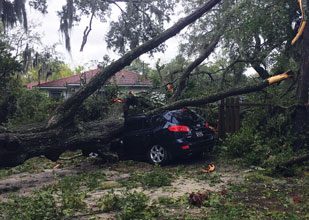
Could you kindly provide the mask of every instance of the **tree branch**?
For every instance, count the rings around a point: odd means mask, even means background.
[[[95,14],[95,12],[93,11],[89,22],[89,26],[86,27],[84,31],[82,44],[81,45],[80,52],[82,52],[84,48],[85,44],[86,45],[88,38],[88,36],[92,29],[92,24],[93,18]]]
[[[259,91],[265,88],[274,84],[282,81],[291,77],[292,73],[290,70],[289,72],[288,72],[271,77],[258,84],[254,85],[247,86],[226,91],[217,93],[218,94],[210,95],[210,96],[193,99],[184,99],[156,109],[148,112],[147,111],[147,115],[156,114],[156,113],[168,110],[177,109],[188,106],[197,106],[204,105],[206,104],[215,102],[231,96],[235,96]]]
[[[50,128],[58,126],[66,126],[72,123],[75,116],[77,110],[82,103],[87,98],[98,89],[111,77],[117,72],[124,68],[141,55],[155,48],[164,42],[168,39],[174,36],[187,26],[195,21],[221,1],[222,0],[209,0],[195,11],[191,14],[186,17],[179,20],[178,22],[158,36],[127,53],[119,59],[108,66],[104,69],[89,82],[85,87],[81,89],[76,93],[59,106],[51,117],[47,124],[47,128]]]
[[[181,95],[186,86],[186,84],[191,73],[194,69],[202,63],[205,59],[209,57],[209,56],[214,50],[220,39],[220,36],[216,36],[203,52],[200,55],[197,59],[188,66],[182,75],[179,81],[178,85],[174,94],[171,99],[172,101],[176,101]]]

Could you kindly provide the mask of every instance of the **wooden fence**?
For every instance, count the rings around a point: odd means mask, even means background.
[[[225,137],[226,133],[234,133],[240,129],[241,123],[241,119],[240,115],[242,107],[266,107],[269,109],[273,106],[269,104],[247,103],[240,103],[240,101],[239,97],[234,98],[234,97],[231,98],[229,98],[222,100],[219,106],[219,113],[218,130],[218,134],[221,138]]]

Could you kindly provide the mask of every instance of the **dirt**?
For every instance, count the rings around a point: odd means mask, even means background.
[[[126,179],[130,177],[131,173],[137,170],[147,172],[153,167],[145,163],[134,163],[134,165],[126,165],[126,163],[116,163],[106,167],[99,165],[88,163],[82,163],[75,167],[67,168],[46,169],[42,172],[36,173],[35,174],[24,172],[26,173],[16,174],[9,176],[5,179],[0,180],[0,200],[5,201],[9,194],[13,192],[19,195],[28,195],[35,190],[41,189],[42,187],[54,184],[62,178],[69,175],[73,175],[92,170],[101,169],[106,176],[108,181],[118,181],[122,179]],[[239,182],[242,178],[240,174],[232,171],[227,167],[218,167],[218,174],[220,177],[220,183],[214,184],[210,184],[205,181],[194,178],[189,178],[181,176],[181,175],[175,178],[171,186],[162,187],[160,188],[147,190],[140,187],[133,189],[136,191],[142,191],[153,199],[163,196],[167,196],[176,198],[192,192],[215,191],[219,191],[227,185],[233,182]],[[108,190],[98,190],[89,194],[89,203],[93,199],[100,197],[108,192]],[[196,164],[192,165],[188,164],[185,168],[190,175],[196,175]],[[166,168],[172,170],[178,165],[174,165]],[[198,162],[198,166],[202,167],[202,162]],[[116,190],[123,190],[121,187]]]
[[[248,169],[241,169],[237,166],[235,166],[214,160],[206,160],[183,162],[163,167],[162,169],[174,177],[170,186],[157,187],[151,188],[142,185],[140,181],[136,187],[130,186],[126,188],[127,184],[131,184],[132,176],[134,181],[135,175],[146,173],[154,170],[154,166],[146,163],[129,161],[121,162],[110,164],[104,164],[89,160],[83,160],[68,164],[61,164],[55,167],[55,163],[49,164],[44,163],[44,168],[48,167],[48,169],[39,169],[31,170],[33,163],[40,167],[42,162],[36,163],[36,161],[32,161],[29,171],[37,173],[22,172],[25,170],[18,168],[22,173],[7,176],[0,179],[0,201],[5,203],[11,194],[23,196],[28,196],[34,191],[55,184],[65,177],[99,171],[102,178],[99,186],[92,190],[85,191],[87,194],[84,200],[91,214],[83,213],[77,213],[76,218],[72,217],[71,219],[89,219],[93,217],[97,219],[115,219],[116,212],[102,213],[97,206],[98,201],[112,190],[116,194],[122,194],[127,191],[132,192],[141,192],[149,197],[150,204],[156,202],[161,198],[165,197],[179,201],[187,201],[190,193],[210,193],[225,196],[224,192],[235,198],[234,203],[239,202],[251,207],[254,210],[259,210],[263,212],[270,210],[280,213],[282,212],[287,213],[291,208],[295,206],[299,212],[304,212],[300,205],[308,201],[307,194],[301,191],[307,187],[308,181],[302,181],[286,178],[275,178],[256,175],[256,168]],[[186,205],[185,206],[165,208],[167,217],[177,215],[181,219],[187,215],[194,216],[198,219],[203,213],[199,208]],[[216,168],[213,173],[203,173],[202,170],[206,168],[209,163],[215,161]],[[232,190],[235,185],[235,191]]]

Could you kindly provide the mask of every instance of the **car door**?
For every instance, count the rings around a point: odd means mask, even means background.
[[[151,143],[152,134],[152,130],[148,120],[146,117],[136,117],[138,118],[130,119],[126,124],[126,133],[124,137],[123,138],[124,145],[126,154],[127,154],[133,157],[141,157],[145,156],[149,146],[150,141]]]

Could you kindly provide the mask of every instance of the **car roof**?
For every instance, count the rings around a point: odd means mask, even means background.
[[[169,110],[154,114],[155,115],[150,115],[148,116],[144,114],[131,115],[126,118],[129,120],[140,119],[144,118],[157,116],[161,115],[162,116],[168,113],[176,113],[186,111],[192,111],[188,108],[183,108],[181,109]]]

